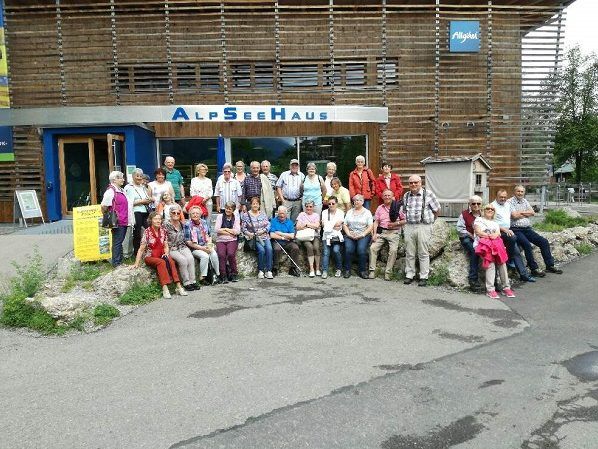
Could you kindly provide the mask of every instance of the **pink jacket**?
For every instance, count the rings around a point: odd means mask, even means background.
[[[482,259],[482,268],[487,269],[490,263],[495,263],[499,265],[506,263],[508,259],[508,255],[502,239],[500,237],[495,239],[483,238],[478,241],[475,251]]]

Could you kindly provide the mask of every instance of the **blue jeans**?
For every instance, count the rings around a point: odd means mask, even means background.
[[[506,248],[509,258],[514,264],[521,278],[526,278],[530,275],[525,266],[522,259],[519,247],[517,244],[517,239],[516,235],[508,236],[505,232],[501,232],[501,237]]]
[[[115,267],[122,264],[123,258],[123,244],[126,234],[127,226],[119,226],[111,230],[112,234],[112,265]]]
[[[552,256],[548,240],[535,232],[531,227],[512,227],[511,229],[515,234],[517,241],[523,248],[528,266],[533,270],[537,270],[538,266],[534,258],[532,244],[539,247],[545,264],[548,267],[554,266],[554,260]]]
[[[334,261],[335,261],[336,269],[342,269],[342,255],[341,253],[343,245],[339,242],[333,242],[329,247],[324,240],[323,242],[322,263],[322,271],[327,272],[328,270],[331,250],[332,250]]]
[[[469,267],[468,278],[469,282],[477,282],[478,280],[479,256],[475,252],[473,245],[473,241],[470,236],[460,237],[461,246],[465,249],[467,254],[469,258]]]
[[[363,206],[364,208],[369,210],[370,209],[371,201],[372,200],[367,199],[365,200],[364,201]]]
[[[345,246],[345,271],[351,271],[351,264],[354,253],[357,252],[358,260],[359,272],[367,272],[369,268],[367,268],[369,252],[369,246],[372,235],[368,235],[356,240],[346,237],[344,242]]]
[[[256,248],[258,259],[258,271],[262,271],[266,272],[268,271],[272,271],[273,257],[273,251],[270,239],[258,239],[256,242]]]

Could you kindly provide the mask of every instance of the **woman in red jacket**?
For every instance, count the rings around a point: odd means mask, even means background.
[[[363,207],[369,210],[371,200],[376,194],[376,180],[373,173],[365,164],[365,158],[360,155],[355,158],[356,163],[356,167],[349,175],[349,189],[351,201],[356,194],[363,195],[364,199]]]
[[[392,173],[392,166],[389,162],[384,162],[382,166],[382,172],[376,181],[376,191],[378,195],[380,205],[383,201],[382,198],[382,194],[384,190],[388,189],[392,191],[394,195],[394,199],[398,200],[402,199],[403,192],[403,188],[400,177],[396,173]]]

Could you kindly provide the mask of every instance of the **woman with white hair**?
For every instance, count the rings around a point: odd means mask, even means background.
[[[357,252],[358,258],[359,276],[364,279],[368,279],[368,265],[369,247],[373,225],[373,217],[369,209],[364,207],[364,200],[363,196],[358,194],[353,197],[353,201],[354,207],[347,212],[343,228],[345,235],[344,243],[345,245],[345,269],[344,278],[349,278],[351,275],[351,264],[354,253]]]
[[[149,213],[154,210],[153,200],[144,180],[144,173],[142,169],[137,168],[132,171],[132,182],[125,187],[124,191],[133,207],[134,218],[133,237],[133,254],[137,254],[140,246],[142,235],[142,230],[146,225]]]
[[[114,267],[121,265],[123,260],[123,242],[126,235],[127,227],[134,224],[134,220],[132,202],[130,202],[122,187],[125,181],[123,173],[119,171],[112,171],[109,176],[110,183],[103,196],[101,203],[102,214],[110,210],[115,211],[117,218],[117,227],[111,229],[112,233],[112,258],[111,262]]]
[[[214,194],[212,181],[208,176],[207,178],[208,169],[207,165],[203,163],[199,163],[196,167],[196,177],[191,179],[190,188],[190,193],[191,197],[201,197],[209,215],[213,212],[213,206],[212,197]]]
[[[324,178],[324,182],[326,190],[325,194],[325,198],[326,198],[332,195],[332,189],[331,182],[336,176],[337,167],[335,162],[328,162],[326,166],[326,175]]]
[[[302,197],[303,203],[303,211],[306,212],[306,206],[310,201],[313,206],[313,212],[320,216],[322,209],[323,201],[323,197],[326,191],[325,188],[324,181],[321,176],[317,172],[317,168],[315,163],[309,162],[306,167],[306,175],[301,186],[303,193]]]
[[[360,155],[355,158],[356,167],[349,175],[349,187],[350,197],[353,198],[357,195],[363,196],[364,202],[363,206],[367,209],[369,209],[371,200],[376,193],[376,179],[372,171],[366,167],[366,161],[364,156]]]

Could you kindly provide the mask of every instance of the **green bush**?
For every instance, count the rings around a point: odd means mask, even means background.
[[[149,284],[134,283],[129,290],[120,297],[118,301],[120,304],[127,305],[136,305],[149,303],[159,298],[162,293],[162,288],[156,281]]]
[[[43,264],[42,258],[37,248],[35,248],[29,264],[23,265],[13,261],[12,264],[15,268],[17,275],[10,280],[10,290],[16,293],[20,293],[28,297],[33,297],[41,288],[46,278],[46,273]]]
[[[574,246],[581,256],[582,255],[587,255],[593,252],[593,247],[591,244],[585,243],[579,243],[581,244],[574,245]]]
[[[66,279],[61,291],[65,293],[71,291],[76,285],[80,283],[84,289],[89,289],[88,287],[92,281],[109,271],[111,268],[110,264],[103,262],[99,262],[97,263],[84,263],[77,267],[73,267],[69,275]]]
[[[450,242],[459,240],[459,236],[458,232],[456,228],[451,226],[449,229],[448,241]]]
[[[447,265],[441,264],[432,269],[429,276],[428,280],[428,284],[433,286],[448,285],[450,277],[449,276],[449,271]]]
[[[568,216],[566,212],[560,209],[558,210],[548,210],[543,221],[535,225],[535,229],[547,232],[557,232],[569,228],[577,226],[584,226],[588,224],[589,220],[582,217],[576,218]]]
[[[115,307],[109,304],[100,304],[95,307],[92,314],[93,316],[94,322],[96,325],[103,326],[109,324],[112,320],[120,315],[119,310]]]

